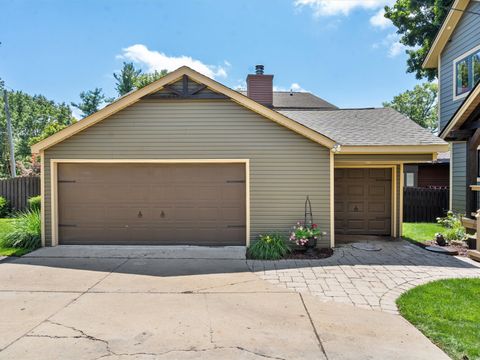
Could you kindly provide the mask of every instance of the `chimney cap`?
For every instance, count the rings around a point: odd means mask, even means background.
[[[263,75],[264,73],[264,65],[259,64],[255,66],[255,71],[256,75]]]

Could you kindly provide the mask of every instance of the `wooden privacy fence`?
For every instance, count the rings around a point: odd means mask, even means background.
[[[404,190],[404,197],[403,222],[436,222],[436,218],[444,216],[448,210],[448,198],[449,196],[448,189],[433,189],[427,188],[405,187]]]
[[[21,211],[27,209],[27,201],[30,197],[40,195],[40,176],[31,176],[29,177],[19,177],[10,179],[0,180],[0,195],[7,199],[13,211]]]

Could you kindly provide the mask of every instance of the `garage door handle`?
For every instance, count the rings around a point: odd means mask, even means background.
[[[76,183],[76,180],[58,180],[58,183]]]
[[[227,180],[226,183],[245,183],[245,180]]]

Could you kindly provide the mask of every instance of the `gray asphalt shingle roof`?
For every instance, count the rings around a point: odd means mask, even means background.
[[[275,91],[273,93],[273,106],[276,110],[287,109],[337,109],[337,107],[323,99],[318,97],[311,93],[305,92],[276,91]],[[247,95],[247,91],[240,91],[243,95]]]
[[[317,132],[326,136],[342,145],[358,146],[403,145],[425,145],[446,144],[443,140],[438,137],[395,110],[388,108],[377,108],[373,109],[349,109],[327,110],[276,110],[291,119]]]

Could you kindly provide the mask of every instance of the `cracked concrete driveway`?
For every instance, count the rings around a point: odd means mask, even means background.
[[[250,271],[245,260],[179,259],[103,257],[99,258],[53,257],[43,250],[42,256],[7,260],[0,264],[0,359],[223,359],[449,359],[446,355],[401,317],[383,312],[367,310],[343,304],[323,303],[313,296],[296,292],[265,281]]]

